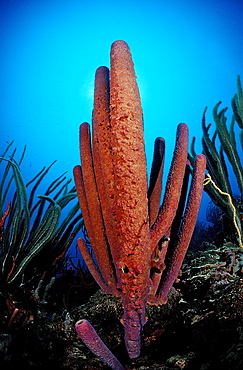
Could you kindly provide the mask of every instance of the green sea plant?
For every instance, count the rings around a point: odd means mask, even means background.
[[[0,158],[0,165],[3,170],[3,175],[0,184],[0,218],[2,221],[0,231],[0,287],[4,290],[8,286],[12,289],[28,286],[37,287],[39,281],[43,279],[46,274],[51,271],[68,249],[76,235],[83,225],[82,215],[79,210],[79,206],[76,200],[77,195],[74,186],[69,191],[68,186],[71,181],[66,178],[65,173],[60,176],[56,179],[48,186],[43,195],[38,195],[39,188],[55,161],[48,167],[43,167],[41,171],[31,180],[26,184],[24,180],[20,168],[25,152],[25,148],[19,161],[16,161],[16,148],[12,149],[13,141],[7,147],[5,151]]]
[[[219,110],[221,102],[220,100],[213,109],[213,116],[216,128],[211,138],[209,132],[211,124],[206,125],[206,116],[207,106],[203,112],[202,125],[203,134],[202,141],[203,151],[207,158],[207,168],[209,175],[206,177],[204,190],[208,193],[210,197],[216,206],[220,207],[224,214],[225,224],[230,225],[231,230],[236,237],[235,238],[240,246],[243,246],[242,222],[243,204],[243,173],[242,160],[243,138],[243,93],[240,76],[237,76],[237,93],[233,96],[232,103],[232,108],[233,112],[231,122],[229,126],[227,124],[227,119],[226,115],[227,107]],[[233,170],[237,183],[240,194],[239,198],[233,194],[232,183],[229,178],[229,166]],[[191,149],[190,161],[194,163],[196,155],[195,148],[195,138],[193,138]],[[219,141],[219,145],[217,145],[217,138]]]

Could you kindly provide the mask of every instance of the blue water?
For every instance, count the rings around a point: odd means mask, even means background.
[[[45,165],[49,165],[53,160],[58,159],[50,176],[52,180],[65,171],[72,177],[72,167],[79,163],[78,142],[78,128],[81,121],[91,122],[94,70],[101,65],[109,66],[109,57],[110,45],[114,40],[123,39],[128,43],[131,49],[139,84],[144,112],[146,150],[149,169],[152,159],[153,141],[158,136],[163,136],[166,140],[166,174],[170,163],[175,139],[176,126],[182,121],[189,125],[190,137],[197,136],[197,153],[201,151],[201,118],[204,107],[208,106],[208,122],[211,121],[211,110],[219,100],[223,100],[223,106],[229,106],[232,97],[236,90],[235,83],[237,73],[243,75],[243,29],[242,25],[243,13],[243,1],[215,1],[209,0],[195,1],[172,0],[168,1],[92,0],[87,1],[69,0],[2,0],[0,7],[0,95],[1,105],[0,109],[1,131],[0,153],[13,138],[20,152],[26,143],[27,151],[22,168],[26,181],[34,175]],[[200,214],[203,219],[208,198],[205,198]]]

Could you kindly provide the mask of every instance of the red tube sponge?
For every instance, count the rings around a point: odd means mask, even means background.
[[[87,320],[83,319],[80,320],[75,323],[75,328],[79,336],[90,350],[107,365],[112,369],[115,370],[125,370],[125,369],[118,360],[111,352],[104,343],[98,335],[97,333],[91,324]]]

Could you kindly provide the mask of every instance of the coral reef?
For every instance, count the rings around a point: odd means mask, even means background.
[[[127,370],[177,370],[181,369],[190,370],[214,370],[218,368],[225,370],[242,370],[243,348],[242,344],[243,334],[243,298],[242,249],[236,245],[228,243],[221,247],[210,243],[204,250],[197,253],[188,253],[185,260],[180,281],[176,283],[176,288],[181,293],[169,294],[167,305],[147,305],[148,320],[142,333],[142,344],[140,357],[136,359],[129,359],[124,347],[123,327],[119,319],[123,310],[121,300],[111,295],[103,294],[99,291],[92,295],[88,301],[83,304],[68,311],[31,321],[25,321],[14,337],[12,332],[4,334],[0,333],[0,362],[2,370],[23,366],[26,370],[33,369],[41,370],[48,366],[61,370],[108,370],[107,365],[103,364],[86,346],[77,335],[73,324],[81,317],[88,317],[98,334]]]
[[[181,270],[181,274],[168,294],[167,305],[146,305],[146,314],[148,319],[141,333],[141,355],[137,358],[129,358],[124,343],[124,329],[120,319],[124,309],[119,290],[114,294],[103,294],[95,283],[83,274],[79,266],[67,271],[62,269],[62,275],[53,279],[63,259],[61,250],[52,249],[56,244],[50,243],[43,247],[43,253],[31,254],[31,263],[25,263],[22,271],[15,275],[19,265],[14,265],[10,254],[7,254],[8,262],[2,275],[0,295],[0,364],[1,370],[23,367],[27,370],[42,370],[48,367],[63,370],[90,370],[107,369],[107,365],[91,352],[75,332],[75,322],[80,322],[80,318],[88,318],[93,325],[97,334],[127,370],[214,370],[218,368],[222,370],[242,370],[243,363],[243,251],[234,240],[235,232],[234,226],[222,232],[219,222],[223,212],[215,207],[209,207],[207,220],[211,222],[210,231],[199,228],[200,240],[193,251],[187,252]],[[1,182],[0,249],[1,266],[7,252],[6,243],[12,241],[6,236],[15,235],[22,241],[23,224],[13,216],[14,209],[18,216],[26,214],[26,195],[32,210],[37,210],[32,213],[33,220],[42,212],[36,227],[40,227],[44,215],[64,194],[69,194],[66,179],[62,176],[51,184],[43,196],[37,200],[35,196],[38,186],[51,167],[44,170],[25,186],[20,170],[21,159],[16,165],[14,150],[6,160],[0,162],[1,166],[6,165]],[[154,158],[148,191],[149,229],[153,229],[159,209],[160,201],[162,166],[164,155],[164,140],[160,138],[155,140]],[[178,243],[176,237],[183,213],[186,189],[183,188],[174,221],[171,227],[169,241],[167,233],[159,243],[152,256],[151,278],[161,274],[156,265],[164,248]],[[100,267],[90,258],[92,274],[98,273],[97,279],[102,277]],[[93,253],[84,229],[84,249],[89,257]],[[185,163],[184,186],[188,184],[189,162]],[[100,194],[91,182],[91,195],[96,196]],[[98,212],[93,219],[93,228],[100,221],[97,215],[101,212],[98,207]],[[82,219],[73,216],[74,225],[82,224]],[[9,181],[13,184],[15,195],[11,196]],[[60,249],[69,240],[70,234],[59,245]],[[84,124],[82,129],[86,135],[88,126]],[[104,290],[110,288],[103,279]],[[11,251],[15,251],[19,248],[17,242]],[[239,106],[239,97],[235,99],[234,104]],[[104,100],[96,99],[96,103],[104,103]],[[86,154],[93,160],[89,149]],[[28,236],[33,231],[30,224]],[[20,245],[23,253],[24,242]],[[106,138],[102,144],[108,143]],[[195,252],[199,245],[200,251]],[[72,195],[75,189],[70,189]],[[106,354],[104,360],[108,363]],[[110,170],[106,166],[103,170]],[[26,236],[25,243],[29,240]]]
[[[155,304],[166,304],[168,294],[177,277],[193,232],[201,199],[206,162],[204,154],[197,157],[186,206],[183,214],[187,191],[189,162],[187,162],[188,140],[188,129],[186,124],[182,123],[178,126],[174,153],[165,191],[163,203],[160,208],[161,189],[164,153],[164,139],[158,138],[155,143],[154,158],[151,174],[149,189],[147,183],[146,158],[144,148],[143,121],[141,103],[130,50],[125,41],[115,41],[111,48],[110,78],[108,68],[102,66],[96,70],[94,105],[92,124],[92,143],[91,143],[89,123],[84,122],[80,128],[80,146],[81,166],[74,167],[74,177],[80,205],[94,255],[92,255],[82,239],[77,240],[80,250],[93,276],[104,292],[112,294],[122,299],[124,310],[122,318],[125,334],[125,341],[128,353],[131,358],[139,357],[141,331],[147,320],[145,310],[146,303]]]

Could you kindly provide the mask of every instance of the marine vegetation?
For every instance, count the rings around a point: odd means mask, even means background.
[[[0,280],[1,309],[2,319],[9,325],[18,317],[31,315],[25,310],[21,310],[20,306],[16,305],[16,296],[20,301],[20,296],[25,300],[38,301],[40,292],[50,288],[55,278],[56,268],[66,253],[74,238],[83,225],[83,221],[77,200],[77,196],[74,186],[69,191],[68,186],[71,181],[66,178],[65,173],[60,176],[49,185],[42,195],[38,195],[39,188],[55,161],[48,168],[44,167],[35,177],[25,184],[20,167],[24,157],[25,148],[19,161],[16,160],[16,148],[12,149],[13,143],[12,141],[0,158],[1,173],[3,174],[0,184]],[[23,304],[27,307],[27,301]]]
[[[227,107],[219,110],[221,102],[220,100],[213,109],[213,117],[215,122],[216,128],[211,138],[209,132],[212,124],[206,124],[206,116],[207,106],[203,112],[202,125],[203,134],[202,141],[203,152],[207,159],[207,168],[209,175],[206,176],[204,190],[208,193],[214,204],[222,210],[224,217],[224,228],[228,231],[230,227],[230,233],[235,241],[243,248],[242,218],[243,212],[243,169],[242,165],[243,133],[243,92],[239,75],[237,78],[237,91],[232,100],[232,106],[233,114],[229,128],[227,125],[227,119],[226,115]],[[232,189],[229,172],[229,167],[233,170],[240,194],[240,197],[234,195]],[[195,143],[195,137],[192,142],[190,161],[194,163],[196,156],[194,147]],[[217,138],[220,141],[218,146]]]
[[[111,62],[110,71],[105,67],[97,68],[95,82],[94,106],[92,120],[92,141],[90,137],[90,128],[88,123],[83,123],[80,128],[80,144],[81,166],[74,167],[74,177],[80,205],[93,252],[91,255],[83,239],[78,239],[78,245],[88,267],[103,292],[121,298],[124,310],[122,321],[124,327],[126,348],[130,358],[137,358],[140,353],[142,329],[147,320],[145,311],[146,303],[157,305],[166,303],[173,284],[178,275],[194,229],[200,204],[205,174],[206,160],[203,154],[197,156],[188,195],[187,190],[190,166],[187,160],[188,150],[188,126],[182,122],[177,129],[175,148],[162,204],[160,204],[165,143],[163,138],[157,138],[155,142],[154,157],[148,186],[147,181],[146,158],[144,148],[143,118],[139,92],[130,50],[125,41],[115,41],[111,48]],[[90,328],[90,335],[86,335],[89,327],[82,318],[75,326],[81,338],[84,330],[87,346],[90,338],[90,349],[104,358],[102,353],[98,354],[98,340],[93,344],[94,332]],[[111,358],[106,354],[106,363],[112,363]]]

